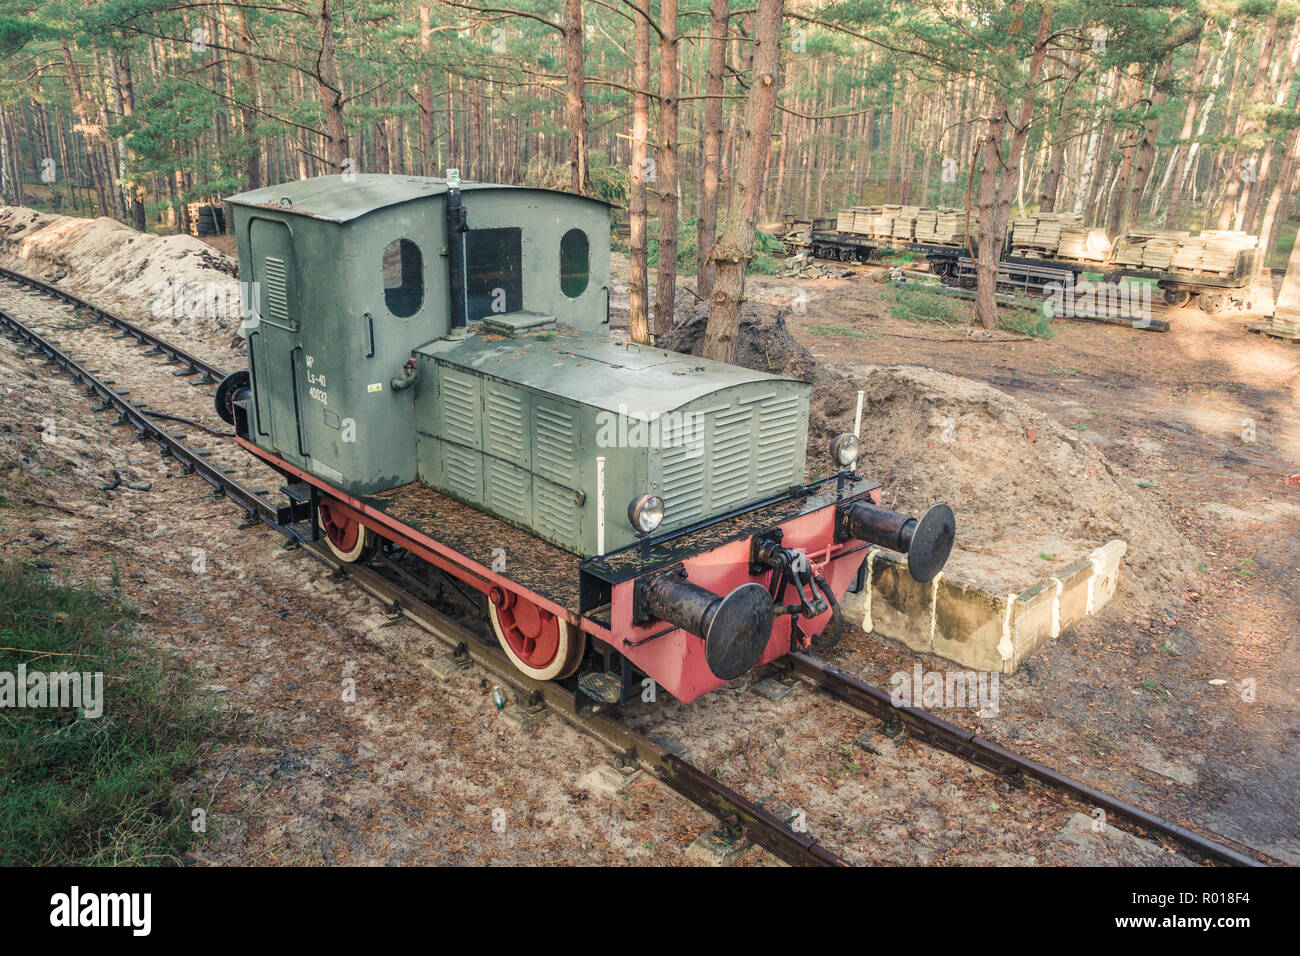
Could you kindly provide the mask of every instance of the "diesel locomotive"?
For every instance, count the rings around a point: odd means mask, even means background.
[[[217,410],[236,429],[238,444],[286,477],[281,523],[310,529],[341,561],[367,561],[380,546],[403,549],[481,594],[483,608],[506,656],[531,679],[570,680],[595,704],[610,704],[638,695],[647,676],[684,703],[795,649],[832,644],[841,635],[840,597],[861,586],[871,546],[905,552],[914,578],[931,581],[947,559],[955,534],[953,511],[939,503],[917,518],[880,508],[880,486],[857,472],[857,436],[839,435],[831,447],[831,477],[805,480],[810,386],[799,381],[617,339],[609,334],[610,209],[600,200],[556,191],[461,181],[451,170],[446,178],[351,174],[322,177],[246,192],[229,199],[245,295],[246,370],[233,373],[217,388]]]

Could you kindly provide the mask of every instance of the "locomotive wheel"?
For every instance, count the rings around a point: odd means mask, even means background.
[[[317,521],[331,552],[341,561],[348,563],[364,562],[370,559],[378,549],[378,538],[373,532],[337,509],[331,508],[329,499],[320,499],[317,508]]]
[[[1165,305],[1171,308],[1179,308],[1186,305],[1189,301],[1191,297],[1191,293],[1188,289],[1174,288],[1167,288],[1163,290],[1163,300]]]
[[[537,680],[549,680],[567,677],[577,670],[584,656],[586,644],[585,634],[565,620],[504,588],[494,587],[489,592],[489,615],[494,631],[503,650],[517,668],[526,675]]]
[[[851,262],[854,257],[854,250],[850,248],[842,248],[838,250],[839,260],[843,262]]]
[[[1216,292],[1201,292],[1198,298],[1199,307],[1205,312],[1209,314],[1217,314],[1223,311],[1227,305],[1228,299],[1225,294]]]

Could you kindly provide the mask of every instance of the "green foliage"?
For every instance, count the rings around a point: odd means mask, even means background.
[[[1029,302],[999,309],[999,325],[1005,329],[1045,340],[1053,338],[1056,333],[1049,318],[1044,314],[1041,307]]]
[[[913,322],[934,324],[951,327],[967,324],[967,316],[963,314],[962,303],[945,293],[938,287],[905,283],[890,286],[884,294],[890,315],[896,318]]]
[[[227,729],[227,720],[201,697],[195,672],[178,660],[162,658],[131,644],[127,637],[135,612],[110,594],[53,582],[48,575],[11,562],[0,564],[0,669],[15,674],[20,663],[30,670],[103,673],[103,713],[95,718],[71,708],[0,708],[0,865],[98,865],[179,863],[194,841],[188,806],[179,799],[177,789],[192,773],[204,749]]]
[[[773,235],[760,229],[755,231],[754,254],[746,270],[747,274],[766,275],[777,274],[783,267],[777,257],[784,253],[784,245]]]
[[[678,223],[677,248],[677,271],[679,275],[694,275],[697,269],[697,226],[695,218]],[[648,262],[651,267],[657,268],[659,264],[659,240],[653,237],[649,240],[647,256]]]
[[[861,329],[843,326],[830,326],[814,325],[807,328],[809,333],[821,336],[860,339],[878,339],[882,337],[882,333],[873,329]]]

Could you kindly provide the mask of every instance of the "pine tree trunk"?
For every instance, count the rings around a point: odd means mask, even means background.
[[[725,362],[733,361],[741,306],[744,299],[745,270],[751,259],[780,83],[780,49],[784,0],[757,0],[752,75],[747,95],[734,203],[729,204],[721,238],[714,248],[715,285],[703,350],[706,357]]]
[[[135,98],[133,72],[129,54],[123,53],[114,59],[115,74],[123,116],[128,117],[133,116],[135,109]],[[130,216],[133,227],[143,233],[146,229],[145,192],[144,185],[136,176],[132,176],[129,181],[125,184],[130,198]],[[128,155],[128,159],[134,158]]]
[[[590,194],[590,178],[587,141],[588,129],[584,98],[584,29],[582,0],[564,0],[563,42],[566,78],[565,93],[566,121],[571,140],[570,162],[571,170],[571,185],[573,192],[583,195]]]
[[[68,71],[73,107],[78,121],[82,128],[81,135],[87,162],[87,173],[97,198],[99,215],[108,215],[110,208],[105,191],[105,184],[96,153],[96,138],[92,131],[81,79],[73,60],[69,41],[63,40],[61,44],[65,65]]]
[[[650,343],[650,333],[648,311],[648,267],[646,190],[648,121],[648,92],[650,72],[649,0],[634,0],[634,44],[632,150],[629,183],[630,332],[633,342]]]
[[[677,0],[661,0],[660,28],[663,32],[660,44],[660,94],[659,105],[660,137],[658,171],[658,225],[659,251],[656,299],[652,333],[657,337],[672,329],[675,308],[677,268],[679,189],[678,160],[679,114],[678,25]]]
[[[317,22],[317,40],[319,44],[318,66],[315,78],[318,84],[320,98],[325,112],[327,136],[326,157],[331,166],[331,172],[342,172],[345,168],[345,161],[350,159],[348,136],[344,118],[344,94],[335,63],[335,41],[331,0],[320,0]]]
[[[1041,74],[1051,30],[1051,7],[1043,5],[1017,118],[1011,129],[1011,138],[1004,161],[1001,148],[1008,121],[1008,102],[1000,87],[993,90],[987,122],[987,132],[981,151],[984,166],[981,177],[979,200],[979,245],[977,253],[977,279],[975,319],[986,329],[992,330],[997,324],[996,274],[1010,213],[1010,205],[1018,184],[1020,165],[1033,114],[1036,85]],[[1011,33],[1018,32],[1024,7],[1023,0],[1011,4],[1016,17]]]
[[[1237,205],[1243,183],[1245,150],[1239,143],[1233,150],[1226,166],[1227,181],[1219,201],[1218,229],[1231,229],[1237,226],[1238,210]],[[1270,17],[1257,59],[1249,90],[1245,97],[1246,104],[1257,104],[1261,101],[1268,68],[1272,61],[1272,53],[1280,27],[1276,17]],[[1238,140],[1250,133],[1256,125],[1248,107],[1236,111],[1234,135]]]
[[[712,252],[717,233],[718,198],[723,126],[723,104],[725,59],[729,21],[729,0],[711,0],[704,123],[702,154],[702,170],[699,191],[699,206],[697,216],[697,267],[696,290],[700,301],[709,301],[712,295],[714,278]]]
[[[256,135],[256,114],[252,108],[245,106],[241,108],[241,133],[245,140],[246,157],[245,164],[246,187],[250,190],[259,188],[263,185],[262,164],[263,151]],[[240,75],[245,86],[244,97],[260,98],[257,68],[254,58],[250,55],[240,57]],[[236,7],[240,44],[248,54],[253,50],[253,42],[243,7]]]
[[[1261,255],[1266,261],[1275,248],[1289,209],[1293,183],[1300,158],[1300,125],[1292,128],[1287,138],[1284,157],[1274,181],[1267,204],[1264,209],[1259,234]]]
[[[1256,181],[1250,185],[1241,228],[1248,232],[1255,232],[1264,206],[1264,194],[1274,175],[1273,160],[1279,142],[1275,137],[1267,143],[1259,165]],[[1292,24],[1287,46],[1287,56],[1278,64],[1278,68],[1271,78],[1272,104],[1274,108],[1285,107],[1300,54],[1300,21]]]

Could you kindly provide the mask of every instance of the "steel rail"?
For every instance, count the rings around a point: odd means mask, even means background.
[[[301,543],[312,556],[354,580],[365,591],[401,613],[453,649],[464,649],[469,657],[530,698],[536,692],[543,703],[565,720],[603,742],[607,747],[651,769],[665,784],[725,823],[737,822],[751,840],[791,865],[845,866],[849,863],[805,833],[797,832],[775,815],[608,714],[581,714],[575,692],[552,682],[536,682],[514,669],[500,649],[482,642],[473,633],[368,566],[340,563],[322,544],[305,540],[291,529],[277,524],[277,509],[247,487],[209,463],[193,449],[155,425],[144,411],[133,406],[110,386],[6,310],[0,308],[0,327],[45,355],[48,363],[85,386],[86,398],[97,397],[119,413],[118,424],[131,424],[146,439],[158,443],[164,452],[180,462],[186,474],[196,474],[244,510],[249,519],[259,519],[289,539]]]
[[[133,337],[141,344],[148,344],[171,360],[187,367],[195,373],[202,373],[204,378],[193,384],[218,384],[226,375],[225,371],[142,328],[61,288],[8,268],[0,267],[0,277],[26,285],[46,295],[60,300],[76,308],[89,311],[96,319]]]
[[[1268,865],[1259,860],[1106,794],[1037,762],[918,708],[895,705],[887,692],[862,682],[805,653],[796,652],[788,656],[794,672],[810,679],[815,685],[859,711],[873,715],[888,723],[899,722],[910,735],[927,744],[995,774],[1014,781],[1033,779],[1053,790],[1073,796],[1150,831],[1164,835],[1205,857],[1236,866],[1255,867]]]

